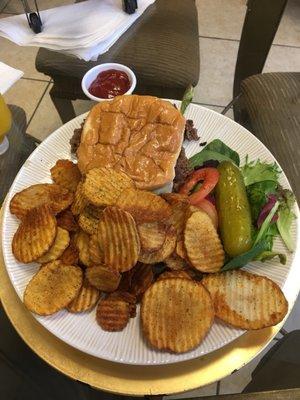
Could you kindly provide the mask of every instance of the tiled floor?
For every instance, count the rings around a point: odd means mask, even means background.
[[[232,99],[232,87],[235,64],[243,22],[246,10],[246,0],[196,0],[198,9],[200,54],[201,58],[201,70],[200,79],[196,89],[194,100],[220,113],[223,108]],[[62,124],[49,96],[51,85],[49,78],[35,70],[34,62],[37,49],[19,47],[0,37],[0,60],[24,71],[25,75],[5,96],[7,102],[22,106],[26,112],[28,124],[27,132],[41,141]],[[300,0],[289,0],[288,4],[269,55],[264,71],[300,71]],[[237,372],[218,383],[181,395],[171,398],[180,398],[213,395],[217,393],[232,393],[241,392],[251,378],[251,373],[260,359],[261,355]],[[0,19],[22,11],[21,0],[0,0]],[[300,328],[300,298],[285,325],[285,329],[289,331]],[[38,0],[40,10],[74,2],[72,0]],[[77,115],[87,111],[92,104],[87,101],[76,101],[75,108]],[[232,110],[227,115],[232,118]],[[272,342],[267,349],[271,348]]]

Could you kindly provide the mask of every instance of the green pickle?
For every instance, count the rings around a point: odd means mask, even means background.
[[[243,178],[239,168],[229,161],[224,161],[219,164],[218,169],[220,176],[215,190],[217,211],[218,211],[220,232],[225,252],[231,257],[234,257],[246,252],[252,247],[252,235],[251,214],[245,186]]]

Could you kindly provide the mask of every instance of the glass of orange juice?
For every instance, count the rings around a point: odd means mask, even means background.
[[[8,131],[10,130],[12,121],[11,115],[10,111],[5,102],[0,92],[0,155],[4,153],[8,148],[9,147],[9,143],[7,137],[5,136]]]

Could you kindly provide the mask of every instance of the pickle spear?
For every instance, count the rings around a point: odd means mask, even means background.
[[[252,246],[252,240],[251,233],[252,229],[251,222],[251,213],[243,177],[238,167],[228,161],[224,161],[219,164],[218,169],[220,176],[215,189],[216,199],[216,203],[219,219],[220,232],[224,248],[226,252],[230,257],[234,257],[246,252],[249,251]]]

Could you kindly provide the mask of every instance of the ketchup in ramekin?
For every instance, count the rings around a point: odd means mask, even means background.
[[[101,98],[110,99],[116,97],[114,96],[122,95],[127,92],[130,88],[131,84],[128,75],[124,72],[119,70],[111,69],[99,73],[96,78],[91,84],[88,90],[90,94],[96,97]]]

